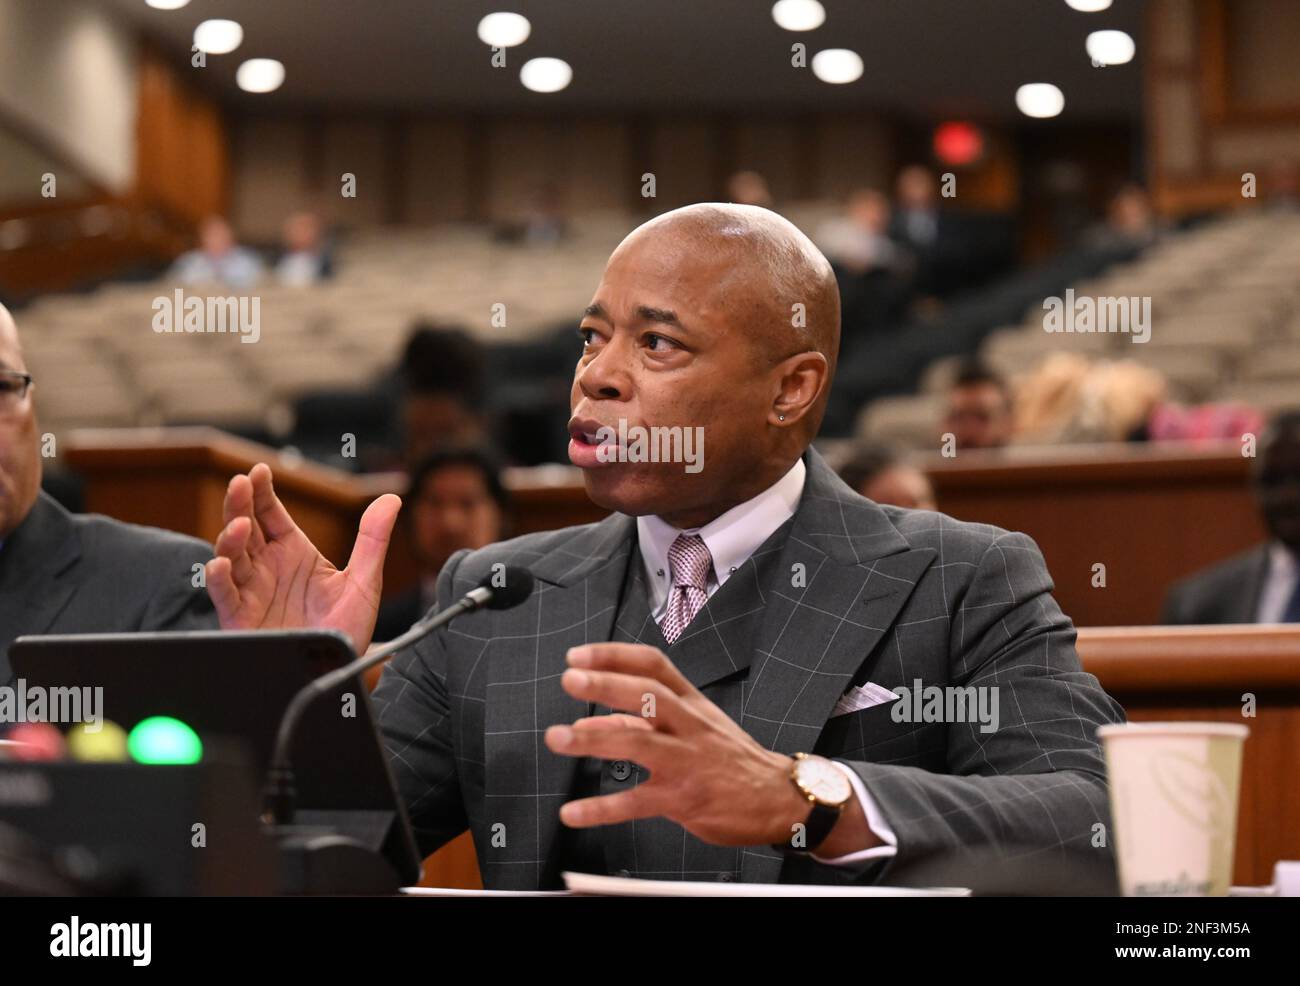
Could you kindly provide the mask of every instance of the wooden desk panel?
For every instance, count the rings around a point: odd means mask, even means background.
[[[1055,595],[1063,610],[1080,626],[1141,625],[1157,623],[1167,586],[1177,579],[1259,543],[1265,536],[1248,485],[1249,462],[1233,442],[1200,447],[1127,445],[1025,450],[993,455],[966,453],[951,461],[937,456],[917,460],[934,483],[939,509],[955,517],[1024,532],[1038,542],[1056,586]],[[1093,564],[1106,565],[1106,587],[1093,588]]]

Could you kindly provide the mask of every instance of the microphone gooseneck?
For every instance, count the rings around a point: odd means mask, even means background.
[[[394,653],[417,642],[464,613],[483,608],[498,610],[511,608],[525,601],[533,591],[535,579],[527,569],[514,566],[505,566],[496,569],[454,604],[441,611],[431,610],[402,634],[342,667],[314,679],[297,692],[287,706],[280,722],[268,771],[264,793],[264,819],[278,825],[287,825],[293,821],[296,798],[290,749],[298,725],[307,708],[320,697],[382,662]]]

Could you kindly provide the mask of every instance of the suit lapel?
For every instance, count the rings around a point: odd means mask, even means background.
[[[808,452],[806,488],[775,565],[753,589],[764,610],[748,656],[750,677],[743,686],[741,725],[765,746],[783,753],[811,751],[835,704],[894,621],[936,552],[912,549],[880,507],[850,492],[813,449]],[[545,885],[558,879],[559,808],[574,789],[578,760],[549,753],[541,739],[546,727],[588,715],[587,708],[564,693],[559,683],[569,647],[611,639],[634,549],[635,522],[615,514],[532,566],[540,588],[520,614],[529,624],[491,653],[486,716],[487,789],[490,800],[515,801],[511,831],[527,830],[523,845],[536,869],[530,885]],[[757,850],[742,853],[743,880],[777,880],[782,860]],[[734,656],[700,664],[698,686],[743,669]],[[754,578],[758,569],[752,559],[733,579]],[[504,873],[493,885],[506,885],[514,874]]]
[[[769,749],[788,754],[812,750],[836,703],[891,626],[935,555],[932,549],[912,549],[879,506],[854,494],[839,480],[814,450],[807,452],[809,474],[802,499],[767,594],[767,607],[755,648],[751,681],[743,700],[742,726]],[[742,861],[742,879],[749,881],[776,880],[782,863],[778,857],[747,851]]]
[[[80,542],[71,519],[57,503],[41,492],[27,517],[9,537],[0,551],[0,684],[7,683],[12,674],[7,658],[8,647],[17,636],[46,632],[73,596],[75,588],[74,580],[59,577],[81,557]]]
[[[588,714],[588,706],[565,694],[559,680],[566,667],[565,654],[572,646],[611,640],[635,528],[631,518],[614,514],[580,534],[561,551],[547,555],[531,566],[539,587],[520,614],[529,626],[491,652],[485,725],[486,782],[490,802],[498,798],[501,808],[515,807],[508,830],[525,833],[522,843],[536,868],[534,886],[558,880],[559,808],[571,796],[579,760],[550,753],[543,741],[544,731],[551,725],[572,722]]]

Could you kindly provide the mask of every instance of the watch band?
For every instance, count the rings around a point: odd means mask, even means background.
[[[812,853],[823,843],[837,823],[842,813],[842,808],[815,803],[805,823],[806,845],[801,851],[805,853]]]

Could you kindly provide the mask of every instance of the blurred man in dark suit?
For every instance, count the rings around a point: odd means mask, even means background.
[[[412,472],[408,495],[410,505],[410,543],[419,571],[418,584],[381,604],[374,637],[376,641],[388,641],[405,631],[436,603],[437,578],[444,565],[456,552],[478,549],[502,539],[509,502],[496,462],[478,449],[450,449],[429,455]]]
[[[1254,465],[1252,483],[1265,527],[1271,536],[1269,541],[1180,581],[1170,588],[1164,607],[1163,623],[1172,624],[1300,623],[1300,409],[1278,415],[1265,432]]]
[[[102,632],[212,628],[217,624],[198,573],[212,554],[209,546],[195,539],[160,530],[124,524],[101,516],[72,515],[41,490],[42,459],[34,403],[35,387],[24,362],[16,327],[7,310],[0,307],[0,685],[7,684],[13,675],[7,656],[12,641],[23,634]]]
[[[911,509],[936,510],[937,505],[932,484],[926,474],[910,462],[900,453],[887,447],[874,445],[860,448],[839,468],[840,478],[854,491],[878,504],[898,506]]]
[[[1114,881],[1105,771],[1095,729],[1124,715],[1078,661],[1073,627],[1054,602],[1044,559],[1029,537],[928,512],[878,506],[844,486],[810,445],[824,414],[839,344],[839,300],[831,265],[793,224],[760,207],[700,204],[669,212],[635,229],[615,250],[580,325],[583,344],[571,392],[570,453],[594,502],[615,512],[599,523],[525,536],[451,558],[438,580],[441,607],[509,564],[529,567],[538,587],[515,608],[468,614],[393,658],[373,696],[392,769],[424,852],[472,830],[485,887],[522,889],[557,886],[564,870],[683,880],[819,883],[969,881],[983,886],[1029,868],[1068,889]],[[400,503],[389,494],[366,509],[348,568],[339,571],[313,546],[276,497],[267,466],[231,482],[208,584],[225,628],[332,626],[364,649],[371,638],[386,546]],[[641,457],[633,451],[649,428],[705,433],[704,456]],[[994,713],[915,705],[959,696]]]

